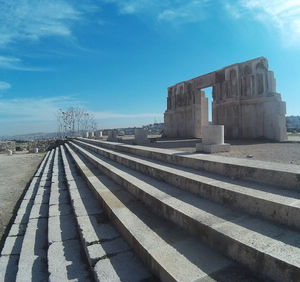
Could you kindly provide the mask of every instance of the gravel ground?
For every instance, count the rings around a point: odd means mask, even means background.
[[[28,182],[30,181],[33,175],[45,154],[43,153],[36,154],[22,153],[17,153],[9,156],[5,154],[0,154],[0,241],[5,231],[5,229],[11,218],[13,214],[14,208]]]
[[[216,154],[230,157],[242,158],[246,158],[250,160],[258,160],[291,164],[300,165],[300,142],[298,140],[299,137],[293,137],[293,140],[289,138],[289,143],[273,143],[265,141],[242,141],[230,140],[227,142],[231,144],[230,152],[220,153]],[[150,145],[152,147],[156,147],[169,149],[188,152],[195,152],[195,144],[202,141],[194,139],[188,140],[179,140],[159,141]],[[253,158],[247,158],[250,154]]]
[[[222,153],[217,153],[217,155],[239,158],[246,158],[250,160],[258,160],[300,165],[300,134],[288,134],[288,142],[276,143],[267,141],[251,140],[232,140],[224,141],[231,144],[230,152]],[[157,141],[145,146],[169,149],[188,152],[195,153],[195,144],[201,142],[201,139],[168,139],[162,138],[158,135],[152,135],[147,137],[156,139]],[[122,139],[126,142],[134,139],[134,135],[130,136],[123,136]],[[246,157],[251,155],[251,158]]]
[[[283,163],[300,165],[300,143],[274,143],[242,144],[236,144],[232,143],[230,152],[224,153],[218,153],[218,155],[241,158],[246,158],[250,155],[253,156],[251,159],[261,160],[266,161]]]

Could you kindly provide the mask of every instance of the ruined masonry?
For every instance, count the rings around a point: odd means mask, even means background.
[[[281,102],[281,95],[276,92],[276,82],[273,72],[268,70],[268,61],[265,57],[261,57],[244,62],[231,65],[218,70],[175,85],[168,88],[168,105],[165,114],[165,134],[169,137],[201,137],[201,126],[207,124],[207,102],[200,103],[193,100],[190,103],[191,98],[201,94],[202,101],[206,101],[201,90],[211,86],[213,87],[212,122],[215,125],[224,125],[225,135],[225,139],[262,138],[266,138],[272,140],[281,141],[286,140],[286,128],[285,119],[286,107],[285,102]]]
[[[165,135],[169,137],[183,137],[187,138],[192,137],[200,138],[202,136],[201,131],[203,125],[208,125],[208,100],[205,96],[205,92],[200,90],[194,91],[191,90],[190,84],[180,83],[173,88],[169,88],[168,97],[167,103],[168,107],[164,117],[165,119]]]

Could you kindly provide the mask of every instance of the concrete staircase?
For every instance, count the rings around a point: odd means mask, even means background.
[[[296,166],[241,160],[209,155],[194,155],[176,151],[78,138],[48,153],[36,173],[22,202],[1,253],[0,262],[0,281],[7,281],[69,281],[224,281],[300,281],[300,169]]]
[[[70,155],[65,153],[65,149],[61,147],[53,150],[47,154],[33,178],[29,187],[22,201],[1,252],[0,261],[0,281],[133,281],[152,280],[152,275],[113,226],[105,214],[84,180],[79,176],[74,164],[70,159]]]
[[[253,161],[247,166],[243,160],[232,159],[215,156],[200,155],[195,157],[165,150],[90,140],[79,139],[69,143],[73,155],[80,154],[107,176],[122,187],[122,193],[128,193],[144,205],[145,209],[183,229],[200,243],[210,247],[217,254],[222,254],[250,270],[256,275],[264,279],[271,279],[277,281],[300,281],[300,244],[299,221],[300,198],[299,187],[300,180],[298,167],[290,165],[284,165]],[[168,273],[176,280],[181,280],[175,276],[178,266],[169,264],[168,268],[161,264],[161,269],[168,269]],[[161,279],[165,279],[159,271],[152,267],[152,271]],[[219,270],[203,271],[208,277]],[[96,191],[98,185],[91,182],[90,186]],[[133,233],[128,226],[123,226],[128,232]],[[174,164],[179,159],[180,166]],[[138,245],[137,241],[131,246]],[[155,263],[148,263],[149,267]],[[151,251],[146,249],[148,255]],[[142,259],[146,254],[141,254]],[[200,270],[202,265],[197,265]],[[104,200],[100,193],[100,199]],[[133,241],[129,237],[128,242]],[[187,281],[193,281],[194,277]],[[108,202],[104,205],[110,206]],[[254,177],[254,181],[249,181]],[[143,242],[138,243],[143,246]]]

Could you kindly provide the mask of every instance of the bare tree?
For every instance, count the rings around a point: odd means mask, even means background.
[[[82,108],[78,107],[75,111],[75,121],[77,129],[77,134],[80,134],[82,129],[81,126],[83,116],[85,111]]]
[[[58,137],[61,138],[63,137],[64,127],[63,129],[64,124],[63,126],[62,110],[60,109],[59,109],[56,115],[57,120],[58,132]]]
[[[83,133],[83,131],[94,131],[97,129],[97,125],[93,114],[88,113],[87,111],[82,108],[78,107],[79,108],[70,107],[69,109],[65,111],[61,109],[58,110],[57,114],[58,130],[60,137],[64,136],[73,137],[76,133],[79,135]]]

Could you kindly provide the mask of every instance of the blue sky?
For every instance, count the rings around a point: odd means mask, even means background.
[[[67,108],[71,106],[81,106],[95,114],[99,128],[134,126],[163,121],[163,114],[166,108],[167,87],[180,81],[189,79],[232,64],[261,56],[268,57],[270,69],[274,71],[277,82],[277,90],[287,104],[287,115],[300,115],[300,0],[273,1],[251,0],[222,1],[200,0],[84,0],[0,0],[0,135],[19,134],[35,132],[56,132],[56,119],[55,114],[59,108]]]

